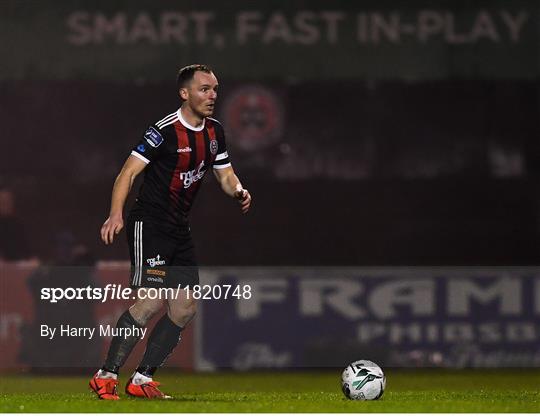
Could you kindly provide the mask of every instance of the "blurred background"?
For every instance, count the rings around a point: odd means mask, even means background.
[[[177,109],[176,70],[190,63],[207,63],[221,82],[216,116],[225,126],[230,156],[238,174],[255,199],[250,215],[241,216],[236,203],[223,195],[213,177],[207,178],[192,211],[191,225],[204,282],[260,283],[247,313],[238,301],[204,303],[196,328],[190,329],[180,366],[203,369],[229,368],[342,366],[350,358],[376,356],[382,365],[540,366],[540,80],[540,7],[537,1],[308,1],[99,1],[0,1],[0,97],[3,155],[0,169],[2,300],[0,346],[13,351],[2,366],[47,367],[43,359],[16,356],[24,342],[35,352],[39,325],[46,316],[64,316],[73,307],[37,316],[39,287],[127,281],[128,251],[123,235],[111,248],[101,245],[98,232],[107,216],[114,177],[148,125]],[[105,320],[91,303],[79,315]],[[111,322],[124,307],[108,305]],[[79,266],[78,272],[56,274],[66,266]],[[221,334],[239,334],[224,344]],[[49,344],[41,342],[40,350],[45,356]]]

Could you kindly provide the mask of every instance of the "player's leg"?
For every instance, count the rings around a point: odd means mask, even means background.
[[[150,334],[144,356],[134,375],[126,387],[126,392],[139,397],[156,398],[164,398],[163,394],[157,388],[158,383],[153,381],[153,377],[156,370],[161,367],[180,341],[181,333],[184,328],[193,318],[196,312],[196,302],[183,287],[188,286],[192,287],[200,282],[191,238],[188,234],[178,245],[177,253],[173,260],[174,265],[167,269],[166,286],[170,289],[167,298],[167,312],[158,322]]]
[[[119,319],[116,326],[116,333],[111,342],[105,362],[101,370],[104,376],[112,374],[117,374],[127,359],[140,338],[139,335],[142,332],[137,329],[142,329],[161,309],[163,305],[163,300],[159,299],[148,299],[143,296],[143,298],[139,298],[136,303],[123,313]],[[142,288],[137,293],[143,292],[146,289]],[[133,331],[126,331],[126,329],[135,330]],[[134,335],[125,335],[132,333]]]
[[[146,281],[143,277],[146,270],[144,262],[145,256],[148,252],[153,253],[155,249],[155,243],[151,227],[144,227],[143,222],[128,219],[127,230],[132,267],[131,278],[131,288],[137,290],[138,299],[132,306],[121,315],[117,322],[113,338],[110,345],[104,365],[94,376],[90,382],[90,386],[100,399],[118,400],[116,388],[118,383],[117,379],[119,370],[123,366],[139,339],[140,329],[163,307],[163,300],[150,298],[145,295],[145,289],[140,286],[146,286]],[[142,233],[145,228],[146,233]]]
[[[120,368],[124,365],[131,352],[139,340],[140,329],[144,327],[149,320],[163,307],[163,300],[138,299],[135,304],[123,313],[118,320],[116,326],[115,334],[111,342],[104,365],[94,376],[90,382],[90,386],[100,399],[118,400],[117,387],[118,383],[117,379]]]
[[[196,301],[189,297],[185,289],[180,289],[177,297],[167,300],[168,305],[167,312],[156,324],[149,337],[144,355],[139,366],[126,387],[126,393],[134,396],[148,398],[170,398],[158,389],[159,383],[153,380],[154,373],[158,368],[162,366],[178,344],[181,338],[181,332],[193,318],[196,312]]]
[[[178,290],[178,296],[167,300],[168,310],[157,323],[149,337],[146,350],[143,358],[137,370],[140,373],[151,378],[157,369],[162,366],[165,361],[180,341],[182,331],[193,318],[196,312],[196,301],[189,296],[185,289]]]

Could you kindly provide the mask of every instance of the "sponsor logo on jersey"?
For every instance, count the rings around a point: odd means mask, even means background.
[[[211,154],[215,155],[217,153],[218,149],[218,144],[216,140],[214,139],[210,141],[210,150]]]
[[[162,270],[153,269],[149,269],[145,272],[149,275],[152,275],[165,277],[166,276],[166,272]]]
[[[147,281],[152,282],[160,283],[164,283],[163,279],[160,277],[148,277],[148,276],[146,277]]]
[[[153,258],[149,258],[145,261],[151,266],[149,267],[153,267],[166,264],[165,263],[165,262],[166,261],[161,259],[159,254],[155,257]]]
[[[161,134],[153,127],[149,127],[145,133],[144,136],[145,140],[146,138],[147,143],[153,147],[157,147],[163,142],[163,138]]]
[[[140,153],[144,153],[146,149],[147,148],[143,145],[145,144],[141,144],[137,146],[137,151],[142,152]]]
[[[192,152],[192,149],[188,146],[189,147],[179,148],[177,149],[177,153],[183,153]]]
[[[180,173],[180,178],[183,182],[184,186],[185,189],[189,188],[191,185],[201,179],[204,175],[206,171],[203,170],[204,164],[204,159],[200,164],[197,169],[194,169],[187,172],[184,172]]]

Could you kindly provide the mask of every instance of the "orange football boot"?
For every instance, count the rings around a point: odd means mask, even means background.
[[[99,399],[106,400],[119,400],[119,396],[117,390],[118,380],[109,378],[99,378],[97,372],[89,383],[90,388],[98,395]]]
[[[132,384],[132,378],[130,378],[126,386],[125,391],[128,395],[135,397],[151,399],[172,399],[172,397],[163,393],[158,388],[160,382],[152,381],[138,385]]]

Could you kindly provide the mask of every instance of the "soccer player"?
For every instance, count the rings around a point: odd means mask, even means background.
[[[189,65],[178,71],[177,86],[182,103],[180,108],[148,127],[141,140],[135,146],[116,179],[113,188],[110,215],[101,228],[101,238],[106,245],[111,243],[124,226],[123,208],[135,177],[144,170],[144,181],[137,199],[127,219],[126,226],[132,267],[131,286],[138,291],[138,300],[120,316],[116,326],[119,335],[113,337],[104,365],[90,381],[90,386],[100,399],[117,400],[118,372],[139,340],[139,335],[125,336],[127,328],[140,329],[159,312],[166,301],[167,311],[156,324],[148,338],[144,355],[138,367],[126,385],[127,395],[145,398],[171,398],[159,390],[157,382],[153,380],[154,373],[165,361],[179,342],[182,331],[195,315],[197,305],[184,288],[178,290],[179,294],[165,299],[149,299],[144,296],[145,288],[153,287],[176,288],[196,285],[200,281],[187,216],[205,174],[211,168],[225,194],[238,200],[242,212],[247,213],[251,204],[251,195],[242,186],[229,161],[223,127],[212,117],[218,89],[218,80],[207,65]],[[141,331],[129,331],[137,335]]]

